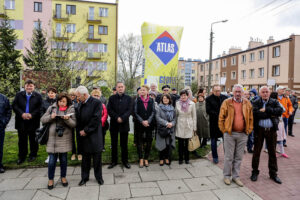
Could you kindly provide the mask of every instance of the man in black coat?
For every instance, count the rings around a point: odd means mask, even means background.
[[[253,102],[254,127],[254,151],[252,161],[252,169],[251,181],[257,181],[258,176],[259,172],[258,167],[259,169],[259,165],[260,153],[265,139],[268,150],[269,162],[268,160],[269,174],[270,178],[276,182],[276,183],[281,184],[281,180],[278,178],[277,173],[278,170],[276,154],[277,135],[276,131],[278,130],[279,117],[283,114],[283,110],[280,104],[277,100],[270,98],[270,92],[268,86],[264,86],[260,88],[259,93],[260,97]]]
[[[118,157],[118,152],[117,148],[118,144],[118,134],[120,131],[120,143],[122,155],[122,162],[125,168],[130,168],[128,161],[128,133],[130,129],[129,126],[129,117],[132,112],[132,100],[130,96],[124,94],[125,90],[125,86],[123,82],[118,82],[116,86],[117,93],[109,98],[109,101],[107,107],[108,113],[110,117],[110,131],[111,137],[112,155],[112,159],[111,164],[107,167],[110,169],[117,165]]]
[[[228,98],[226,96],[221,94],[221,88],[218,84],[213,87],[213,94],[207,97],[206,100],[206,111],[209,116],[210,135],[211,139],[211,149],[212,151],[213,161],[216,165],[219,161],[218,160],[217,146],[217,142],[218,138],[223,137],[223,135],[218,126],[219,115],[221,106],[223,102],[223,101]]]
[[[30,148],[30,152],[28,161],[31,162],[35,160],[37,156],[38,148],[38,144],[35,140],[35,132],[40,126],[41,109],[42,103],[42,98],[40,94],[34,91],[36,86],[32,80],[27,80],[25,83],[25,91],[18,92],[15,97],[12,106],[14,111],[16,115],[15,120],[15,127],[18,131],[18,135],[19,139],[18,143],[19,151],[19,158],[17,164],[21,164],[25,161],[28,151],[28,136],[29,138]]]
[[[3,147],[5,135],[5,129],[10,120],[12,113],[12,109],[8,98],[4,95],[0,93],[0,173],[4,173],[5,171],[2,163],[3,153]]]
[[[103,147],[102,138],[102,125],[101,121],[102,111],[102,105],[101,101],[90,96],[86,87],[80,85],[76,90],[76,94],[77,98],[80,102],[78,106],[77,116],[77,127],[79,131],[83,154],[82,156],[81,173],[81,181],[79,182],[79,186],[84,185],[89,180],[89,176],[91,165],[91,159],[93,159],[94,174],[96,179],[101,186],[104,182],[102,176],[102,166],[101,155]]]

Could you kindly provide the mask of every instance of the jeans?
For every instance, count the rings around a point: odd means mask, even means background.
[[[286,135],[287,133],[288,119],[289,118],[284,118],[283,116],[284,127]],[[286,139],[283,140],[283,145],[287,144],[286,143]]]
[[[250,152],[252,150],[254,142],[254,131],[253,131],[248,135],[247,148],[248,152]]]
[[[56,166],[57,159],[59,156],[60,164],[61,173],[60,176],[61,178],[66,177],[67,169],[67,153],[49,153],[48,171],[48,176],[49,180],[53,180],[54,178]]]
[[[5,129],[4,128],[0,128],[0,168],[3,168],[2,162],[3,156],[3,147],[5,135]]]
[[[211,138],[211,145],[212,157],[214,158],[218,158],[217,145],[217,140],[219,139],[215,138]]]

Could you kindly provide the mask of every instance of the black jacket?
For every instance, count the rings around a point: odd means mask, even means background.
[[[297,96],[291,95],[289,97],[293,106],[294,110],[294,113],[298,108],[298,100]]]
[[[12,113],[12,109],[8,98],[4,95],[0,93],[0,129],[5,129],[10,120]]]
[[[129,116],[131,115],[132,109],[132,101],[131,97],[125,94],[120,95],[116,94],[110,97],[108,102],[107,109],[108,113],[110,117],[110,131],[114,131],[127,132],[130,130],[129,125]],[[118,124],[117,120],[119,116],[121,118],[123,122]]]
[[[42,117],[49,107],[49,106],[54,105],[52,104],[56,102],[56,99],[51,99],[48,97],[44,100],[43,101],[41,108],[41,117]]]
[[[223,136],[223,135],[218,126],[219,115],[221,106],[224,100],[228,98],[226,96],[221,94],[220,97],[218,97],[213,94],[206,98],[206,111],[209,116],[210,134],[211,138],[218,138]]]
[[[29,101],[29,112],[32,116],[32,119],[28,120],[23,120],[22,115],[26,110],[26,100],[27,102],[26,95],[26,91],[22,91],[17,93],[13,101],[12,107],[16,115],[15,124],[15,128],[18,130],[24,130],[33,131],[40,127],[41,108],[42,104],[42,98],[40,94],[36,92],[33,92],[31,97]]]
[[[256,132],[259,127],[259,120],[263,119],[267,119],[270,118],[273,124],[273,127],[271,127],[275,130],[278,130],[279,117],[282,115],[283,111],[283,110],[278,101],[274,99],[269,98],[265,108],[265,112],[258,111],[262,108],[263,108],[263,102],[261,97],[260,97],[253,102],[253,107],[254,125],[254,131]]]
[[[85,136],[80,136],[81,144],[82,149],[84,153],[96,153],[102,151],[103,147],[102,136],[102,125],[101,121],[102,111],[102,105],[101,101],[90,96],[86,103],[81,103],[78,105],[77,112],[77,125],[78,131],[84,130],[87,135]]]
[[[153,130],[154,128],[155,109],[155,103],[153,99],[151,98],[149,98],[148,107],[147,105],[147,110],[146,110],[140,97],[138,97],[135,102],[134,105],[134,114],[136,118],[136,123],[138,123],[137,128],[142,129],[148,129]],[[149,127],[145,127],[142,125],[142,121],[145,121],[143,120],[147,120],[150,126]]]

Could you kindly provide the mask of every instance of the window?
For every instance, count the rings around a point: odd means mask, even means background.
[[[56,4],[56,7],[55,16],[58,20],[59,19],[61,18],[61,4]]]
[[[107,71],[107,62],[97,62],[97,69],[96,67],[97,71]]]
[[[223,59],[223,67],[226,67],[227,63],[227,60],[225,59]]]
[[[280,76],[280,65],[274,65],[276,66],[272,66],[272,76]]]
[[[200,82],[203,82],[204,81],[204,77],[202,76],[200,76]]]
[[[273,57],[280,57],[280,46],[277,46],[273,48]]]
[[[243,70],[241,71],[242,79],[244,79],[246,78],[246,70]]]
[[[205,66],[201,65],[200,70],[202,73],[204,71],[204,67]]]
[[[88,73],[88,76],[92,76],[93,72],[95,69],[94,64],[93,66],[93,62],[89,62],[88,67],[88,71],[87,69]]]
[[[222,77],[226,78],[226,72],[223,72],[222,75]]]
[[[99,30],[98,31],[100,35],[107,35],[108,33],[108,27],[106,26],[99,26]]]
[[[59,37],[61,36],[61,25],[62,24],[58,23],[56,25],[56,36]]]
[[[99,16],[102,17],[108,17],[108,8],[99,8]]]
[[[215,80],[218,81],[219,79],[219,75],[217,73],[215,76]]]
[[[246,63],[246,55],[242,55],[242,63]]]
[[[231,65],[236,65],[236,57],[232,57],[231,60]]]
[[[89,7],[89,15],[88,19],[90,20],[94,20],[94,7]]]
[[[67,33],[75,33],[76,31],[76,24],[67,24]]]
[[[195,74],[195,70],[192,70],[192,74]]]
[[[34,12],[42,12],[42,2],[34,2]]]
[[[250,62],[253,62],[255,59],[255,54],[254,53],[250,53]]]
[[[210,70],[209,69],[209,64],[206,64],[206,71]]]
[[[236,73],[237,72],[233,71],[231,73],[231,79],[234,80],[236,79]]]
[[[98,52],[102,53],[106,53],[107,51],[107,44],[98,44]]]
[[[89,39],[93,39],[94,37],[94,26],[93,25],[89,25],[89,30],[88,37]]]
[[[76,15],[76,6],[74,5],[66,5],[66,12],[67,14]]]
[[[15,9],[15,0],[5,0],[5,9]]]
[[[264,50],[260,51],[259,52],[259,60],[263,60],[264,58]]]
[[[16,28],[15,24],[15,20],[9,20],[9,24],[12,29],[15,29]]]
[[[250,69],[249,71],[250,73],[250,77],[248,78],[254,78],[255,74],[255,70],[254,69]]]
[[[76,43],[75,42],[72,42],[68,43],[68,49],[71,51],[75,51],[76,45]]]
[[[34,24],[34,28],[38,30],[40,30],[42,26],[42,22],[40,20],[40,25],[38,21],[35,21]]]
[[[259,68],[259,77],[264,77],[264,68]]]

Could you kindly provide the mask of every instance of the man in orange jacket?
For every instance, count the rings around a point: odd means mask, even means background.
[[[282,86],[279,86],[276,90],[278,94],[278,100],[285,109],[285,111],[282,115],[283,120],[284,124],[285,133],[287,134],[287,129],[289,116],[293,114],[293,106],[289,98],[290,97],[285,96],[285,90],[286,88]],[[287,147],[286,143],[286,139],[285,141],[284,139],[283,144],[286,148]]]

